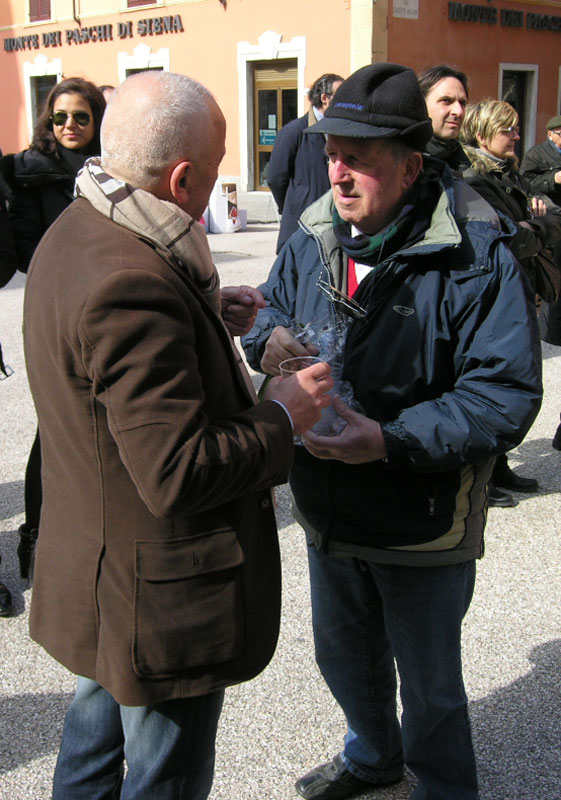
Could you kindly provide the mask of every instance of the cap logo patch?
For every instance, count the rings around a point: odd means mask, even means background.
[[[352,103],[346,102],[336,102],[333,106],[344,108],[348,108],[358,110],[363,110],[364,108],[365,107],[361,104]]]

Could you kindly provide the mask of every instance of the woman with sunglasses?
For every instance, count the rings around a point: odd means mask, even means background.
[[[105,107],[104,96],[95,85],[81,78],[68,78],[57,84],[50,92],[44,109],[37,120],[30,148],[13,156],[5,156],[0,167],[11,187],[10,216],[15,233],[20,269],[26,271],[39,241],[48,228],[73,199],[75,176],[88,156],[100,154],[99,132]]]
[[[463,174],[463,178],[498,211],[513,224],[509,230],[508,223],[503,222],[506,231],[514,234],[507,244],[524,271],[534,292],[539,292],[535,258],[561,240],[561,210],[544,195],[530,195],[529,185],[519,171],[515,145],[520,139],[518,114],[510,104],[504,101],[488,99],[467,107],[460,136],[471,165]],[[539,488],[536,480],[518,475],[510,469],[506,455],[498,457],[489,488],[489,504],[497,506],[515,506],[517,501],[503,489],[534,493]]]
[[[76,174],[90,155],[100,155],[100,127],[106,104],[102,93],[95,85],[81,78],[69,78],[58,83],[50,92],[44,109],[37,120],[30,148],[17,154],[6,156],[0,161],[0,170],[10,188],[9,208],[20,270],[26,272],[34,252],[43,234],[73,200]],[[33,552],[37,535],[42,497],[40,440],[37,432],[28,460],[25,478],[25,522],[19,528],[20,538],[18,554],[22,579],[30,578]]]

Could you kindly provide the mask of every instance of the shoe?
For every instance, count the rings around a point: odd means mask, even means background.
[[[401,776],[388,782],[373,783],[365,781],[353,775],[345,765],[339,753],[329,762],[319,766],[296,781],[295,787],[298,793],[307,800],[334,800],[354,797],[362,792],[396,783],[401,780]]]
[[[12,615],[12,599],[10,591],[8,589],[4,584],[0,582],[0,617],[4,617]]]
[[[561,450],[561,423],[558,427],[556,432],[552,441],[552,447],[557,450]]]
[[[20,569],[20,574],[22,579],[32,579],[34,562],[34,555],[38,532],[37,528],[31,528],[25,523],[20,526],[18,531],[20,536],[20,541],[17,548],[17,553]]]
[[[503,464],[499,468],[495,468],[492,475],[493,484],[497,487],[504,488],[524,493],[530,493],[538,491],[539,487],[537,479],[523,477],[517,474],[507,464]]]
[[[488,506],[505,507],[515,507],[518,503],[513,497],[513,496],[503,491],[490,483],[488,485]]]

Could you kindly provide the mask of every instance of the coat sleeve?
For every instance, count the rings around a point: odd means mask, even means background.
[[[493,273],[483,286],[480,298],[466,309],[458,329],[454,355],[456,378],[453,389],[436,398],[403,410],[395,420],[381,424],[390,463],[428,472],[451,469],[463,464],[476,463],[512,449],[523,440],[539,411],[542,395],[540,342],[533,296],[504,244],[500,242],[493,255]]]
[[[168,517],[181,513],[198,513],[228,502],[256,490],[284,482],[292,459],[292,429],[287,416],[277,403],[266,402],[253,406],[243,396],[232,373],[232,354],[227,351],[228,342],[215,325],[201,324],[176,288],[161,276],[142,270],[129,269],[111,274],[90,294],[80,315],[79,332],[83,364],[91,381],[94,399],[105,407],[110,432],[118,447],[119,455],[149,510],[157,517]],[[201,348],[212,361],[203,366],[198,358]],[[206,399],[212,391],[213,401]]]
[[[538,148],[532,148],[527,152],[522,161],[520,169],[521,173],[528,183],[532,194],[539,194],[556,195],[560,190],[560,184],[556,184],[555,179],[555,173],[561,170],[561,163],[556,166],[545,162],[542,148],[538,146]]]
[[[527,217],[523,220],[529,227],[520,224],[521,219],[514,219],[511,213],[508,213],[506,204],[503,195],[505,190],[499,182],[482,176],[466,177],[467,182],[496,210],[507,215],[516,228],[516,232],[507,244],[517,260],[522,261],[537,254],[545,247],[553,247],[561,238],[561,210],[555,205],[545,216],[532,218],[529,211]]]
[[[301,139],[302,132],[299,125],[289,124],[280,130],[274,145],[267,171],[267,181],[279,210],[282,213],[286,196],[290,181],[294,176],[295,161]]]
[[[44,219],[40,187],[17,187],[14,192],[10,206],[9,215],[13,229],[19,261],[19,268],[26,273],[38,243],[48,227]]]
[[[253,327],[249,333],[242,337],[241,342],[249,364],[255,371],[262,371],[260,364],[267,340],[275,327],[290,327],[296,315],[296,302],[299,280],[293,243],[301,234],[295,234],[284,246],[275,261],[266,282],[258,287],[263,293],[267,306],[259,310]]]

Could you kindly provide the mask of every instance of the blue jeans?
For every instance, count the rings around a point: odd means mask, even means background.
[[[475,562],[433,567],[411,567],[371,563],[352,558],[335,558],[308,546],[316,659],[329,688],[345,713],[348,727],[342,756],[347,768],[358,777],[373,783],[386,783],[401,778],[404,761],[419,780],[410,800],[479,800],[475,759],[461,665],[461,624],[472,597],[475,580]],[[400,727],[396,712],[397,685],[394,658],[399,670],[403,713]]]
[[[171,700],[148,707],[129,707],[119,705],[109,693],[93,680],[79,677],[75,696],[67,711],[53,785],[53,800],[190,800],[205,800],[210,792],[214,771],[216,731],[224,697],[223,691],[192,698]],[[128,773],[123,780],[125,758]]]

